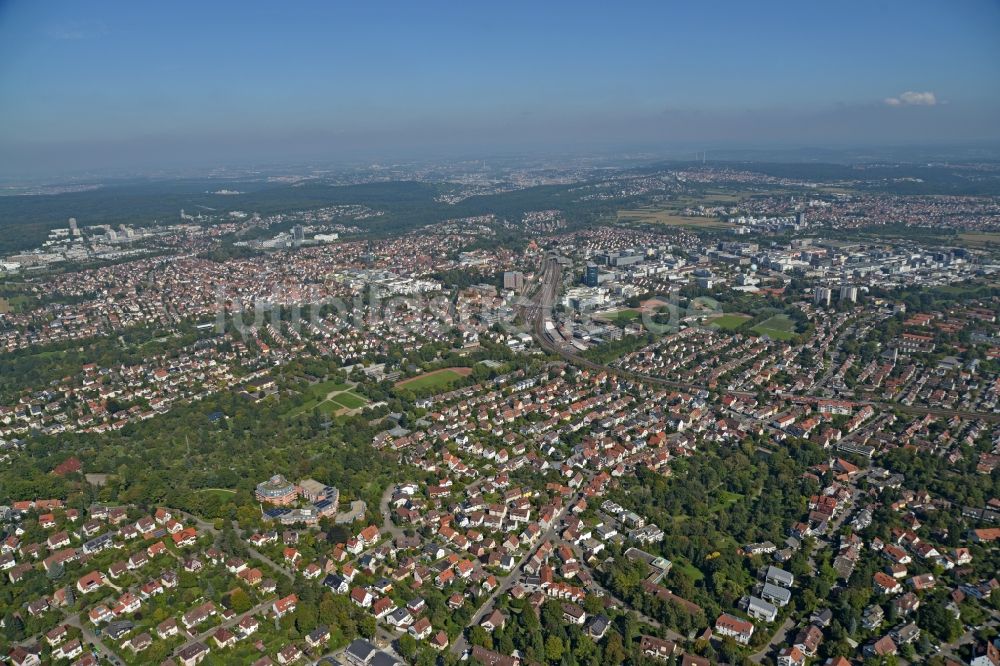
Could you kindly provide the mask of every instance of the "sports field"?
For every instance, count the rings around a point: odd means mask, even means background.
[[[737,330],[745,322],[752,318],[748,315],[737,313],[727,313],[713,318],[709,320],[708,324],[722,330],[729,331]]]
[[[794,336],[794,322],[786,315],[781,314],[773,316],[751,329],[761,335],[766,335],[775,340],[791,340]]]
[[[468,376],[473,370],[467,367],[453,367],[433,371],[407,379],[401,380],[394,385],[396,389],[424,390],[425,389],[442,389],[464,377]]]

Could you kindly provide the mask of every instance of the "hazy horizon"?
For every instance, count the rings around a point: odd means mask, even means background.
[[[606,154],[633,151],[663,154],[722,149],[857,149],[865,146],[992,145],[1000,140],[1000,6],[995,3],[840,3],[834,8],[781,1],[764,6],[722,2],[693,6],[634,5],[619,13],[597,4],[512,5],[499,12],[477,7],[443,5],[352,7],[302,2],[291,7],[224,3],[157,6],[107,2],[79,4],[57,2],[0,4],[0,175],[41,175],[93,170],[140,170],[297,161],[326,161],[553,152]]]

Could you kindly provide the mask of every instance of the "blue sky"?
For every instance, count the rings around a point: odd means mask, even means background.
[[[727,2],[376,3],[298,2],[81,2],[0,0],[0,166],[55,161],[109,163],[180,158],[225,160],[312,157],[330,152],[382,154],[539,147],[589,150],[691,143],[740,146],[850,145],[948,142],[1000,139],[1000,3],[995,1]]]

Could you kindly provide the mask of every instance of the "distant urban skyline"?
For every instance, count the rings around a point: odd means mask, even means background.
[[[822,3],[636,3],[620,9],[597,3],[512,4],[501,8],[434,3],[350,6],[328,3],[178,3],[155,5],[115,2],[10,2],[0,5],[0,173],[303,159],[460,154],[464,152],[637,150],[701,144],[707,147],[786,147],[969,143],[1000,140],[1000,5],[989,1],[949,2]]]

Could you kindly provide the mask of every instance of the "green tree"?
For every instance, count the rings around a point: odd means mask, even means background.
[[[23,637],[24,631],[24,625],[20,616],[9,611],[4,617],[4,625],[3,629],[4,635],[9,641],[13,641],[18,640]]]
[[[414,662],[418,649],[418,645],[415,639],[408,634],[403,634],[398,641],[400,655],[409,662]]]
[[[917,614],[917,623],[923,630],[928,631],[944,642],[954,642],[962,633],[962,623],[954,617],[944,604],[928,599],[923,602]]]
[[[615,664],[620,664],[624,662],[626,658],[626,652],[620,635],[616,632],[612,632],[608,635],[604,651],[604,656],[603,663],[608,665]]]
[[[469,643],[474,646],[479,646],[488,649],[493,649],[493,643],[492,638],[482,626],[477,625],[471,628],[469,634]]]
[[[338,617],[337,608],[332,595],[327,592],[320,601],[318,609],[318,622],[331,628],[338,624]]]
[[[603,612],[604,606],[602,598],[589,593],[584,600],[583,606],[589,615],[597,615]]]
[[[376,621],[374,617],[366,614],[358,621],[357,626],[358,632],[364,637],[370,639],[376,635],[377,629]]]
[[[551,635],[546,639],[545,646],[546,657],[548,661],[555,663],[560,662],[562,659],[564,651],[563,641],[557,636]]]
[[[243,589],[238,589],[234,591],[230,597],[230,602],[232,610],[238,614],[244,613],[250,610],[253,604],[247,593]]]

